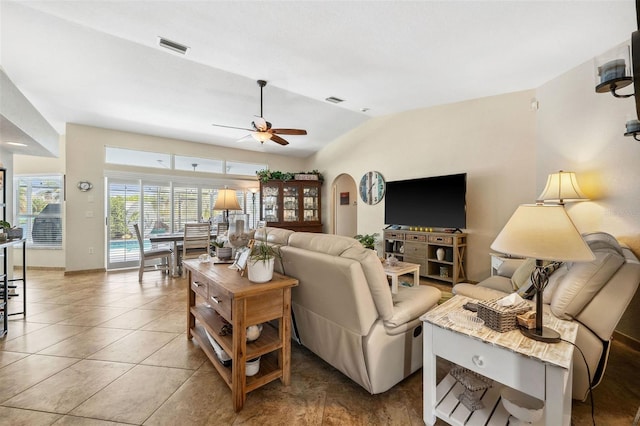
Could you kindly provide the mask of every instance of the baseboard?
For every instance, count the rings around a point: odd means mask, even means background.
[[[43,271],[63,271],[66,269],[63,267],[56,267],[36,266],[28,266],[28,264],[26,270]],[[14,266],[14,270],[18,268]]]
[[[95,269],[85,270],[69,271],[65,271],[64,274],[65,275],[72,275],[89,273],[102,272],[106,272],[106,269],[104,268],[99,268]]]
[[[626,335],[617,331],[613,331],[613,339],[614,339],[624,344],[632,349],[640,352],[640,341],[632,337]]]

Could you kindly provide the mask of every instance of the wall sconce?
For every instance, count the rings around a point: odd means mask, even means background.
[[[640,0],[636,0],[636,12],[638,31],[634,31],[631,35],[631,41],[630,45],[625,45],[608,52],[595,60],[596,93],[602,93],[610,92],[614,97],[621,98],[627,98],[635,95],[636,111],[636,116],[640,119]],[[635,119],[627,121],[625,136],[633,136],[635,140],[640,141],[640,121]],[[626,94],[618,94],[617,90],[628,86],[633,82],[634,93]]]
[[[621,94],[617,93],[617,89],[623,88],[629,86],[633,81],[631,70],[630,49],[630,45],[624,45],[611,50],[596,58],[594,62],[596,69],[595,71],[596,85],[595,89],[597,93],[605,93],[610,92],[614,97],[621,98],[627,98],[633,96],[633,93],[629,94]]]

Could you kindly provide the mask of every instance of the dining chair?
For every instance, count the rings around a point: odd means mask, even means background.
[[[134,227],[140,250],[139,282],[141,282],[145,269],[153,267],[156,271],[159,265],[168,275],[170,273],[171,263],[171,256],[173,252],[170,248],[159,248],[147,250],[144,249],[144,241],[137,223],[132,226]],[[146,261],[155,259],[162,259],[162,263],[158,265],[157,264],[145,266]]]
[[[198,257],[202,254],[210,254],[210,223],[206,222],[200,223],[185,223],[184,230],[184,234],[181,260]]]
[[[226,231],[228,231],[229,227],[229,223],[227,222],[220,222],[218,223],[217,224],[217,228],[216,235],[219,236],[223,236]]]

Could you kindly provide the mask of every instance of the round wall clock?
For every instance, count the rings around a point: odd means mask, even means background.
[[[362,176],[359,187],[360,198],[366,203],[371,205],[379,203],[384,197],[386,186],[384,178],[378,171],[369,171]]]
[[[82,181],[78,182],[77,186],[79,190],[85,192],[90,190],[94,187],[93,186],[90,182],[86,181]]]

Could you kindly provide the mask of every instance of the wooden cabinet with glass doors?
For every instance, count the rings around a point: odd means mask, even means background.
[[[321,209],[321,182],[308,180],[293,180],[287,181],[272,180],[260,183],[260,204],[261,220],[267,221],[267,226],[290,229],[295,231],[314,232],[322,232]]]

